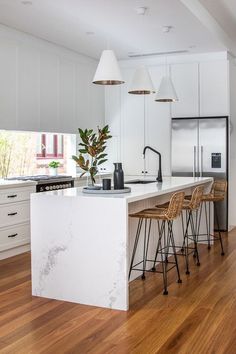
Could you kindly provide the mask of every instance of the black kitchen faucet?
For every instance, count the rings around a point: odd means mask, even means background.
[[[154,153],[158,154],[159,158],[159,166],[158,175],[156,179],[159,182],[163,182],[162,175],[162,170],[161,157],[161,153],[149,146],[145,146],[143,151],[143,155],[145,159],[145,154],[147,149],[148,149],[154,152]]]

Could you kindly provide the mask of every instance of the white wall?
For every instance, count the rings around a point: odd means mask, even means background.
[[[70,133],[77,133],[78,127],[85,128],[93,128],[104,123],[104,87],[92,84],[92,79],[98,62],[90,58],[18,31],[0,25],[0,129]]]

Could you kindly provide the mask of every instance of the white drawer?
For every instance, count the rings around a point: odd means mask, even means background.
[[[29,221],[30,219],[30,203],[31,202],[27,201],[25,202],[13,203],[0,206],[0,227],[3,227],[13,225],[20,223],[25,223]]]
[[[18,225],[14,227],[0,229],[0,252],[9,249],[30,243],[30,226],[29,224],[25,224],[23,225]]]
[[[21,201],[29,200],[30,198],[30,194],[34,192],[35,192],[35,187],[33,188],[27,188],[21,187],[23,188],[13,189],[8,189],[0,191],[0,204],[13,203]]]

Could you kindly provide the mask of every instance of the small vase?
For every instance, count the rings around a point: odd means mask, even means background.
[[[49,171],[50,176],[56,176],[58,173],[58,169],[56,168],[50,168]]]
[[[101,189],[101,187],[96,185],[95,184],[90,174],[88,174],[87,177],[87,187],[85,188],[92,190],[96,190]]]
[[[119,190],[124,189],[124,173],[122,167],[122,163],[114,163],[115,168],[113,177],[114,179],[114,188],[115,190]]]

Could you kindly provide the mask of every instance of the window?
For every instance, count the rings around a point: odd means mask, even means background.
[[[64,148],[64,142],[63,135],[61,134],[54,134],[49,133],[45,134],[39,134],[38,136],[37,151],[37,159],[61,159],[63,158]]]

